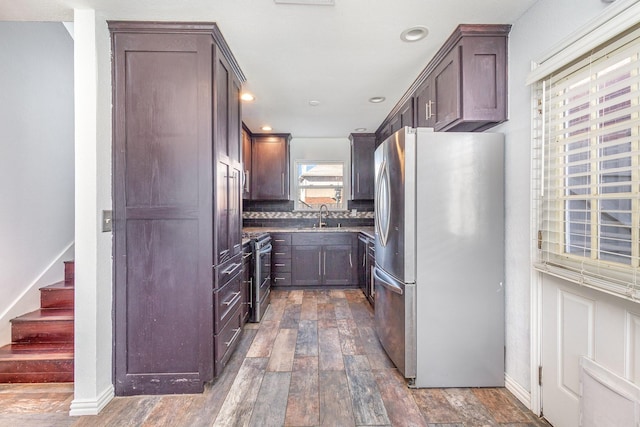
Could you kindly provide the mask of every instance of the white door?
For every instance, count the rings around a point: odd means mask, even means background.
[[[577,427],[579,423],[580,368],[579,359],[583,355],[593,358],[594,350],[595,301],[579,294],[571,289],[559,286],[555,280],[547,278],[543,280],[542,291],[542,406],[543,416],[555,427]]]

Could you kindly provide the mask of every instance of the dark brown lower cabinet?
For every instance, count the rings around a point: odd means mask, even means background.
[[[356,234],[352,233],[328,232],[314,232],[306,233],[292,233],[292,255],[291,282],[293,286],[348,285],[357,285],[357,278],[356,259],[357,253]]]

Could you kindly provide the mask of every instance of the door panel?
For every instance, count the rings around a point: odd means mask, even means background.
[[[355,258],[352,253],[352,245],[331,245],[323,247],[323,267],[324,283],[328,285],[348,285],[353,283],[353,273]]]
[[[376,192],[376,231],[377,235],[376,242],[376,261],[380,268],[397,279],[404,282],[412,281],[414,279],[405,277],[405,178],[405,153],[406,133],[401,131],[394,134],[381,146],[382,159],[376,152],[376,167],[377,171]],[[377,165],[380,157],[381,164]]]
[[[294,286],[309,285],[320,285],[322,278],[322,246],[294,246],[292,253],[292,283]]]
[[[213,325],[210,303],[213,255],[212,234],[213,175],[211,137],[211,35],[135,34],[116,29],[113,33],[114,117],[113,183],[114,189],[114,382],[116,395],[200,392],[213,374],[213,346],[211,332]],[[189,348],[188,352],[175,351]]]
[[[543,302],[542,325],[543,344],[542,353],[543,381],[542,394],[543,414],[552,424],[558,427],[579,425],[579,397],[580,393],[579,372],[579,358],[583,355],[593,359],[595,342],[594,329],[595,301],[573,293],[553,285],[552,281],[545,281],[543,288]]]

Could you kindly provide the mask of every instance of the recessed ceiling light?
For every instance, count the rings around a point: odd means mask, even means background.
[[[354,131],[357,132],[363,132],[367,130],[367,128],[366,128],[360,127],[362,128],[355,128]]]
[[[428,34],[428,29],[424,26],[413,26],[403,31],[400,36],[401,40],[408,42],[414,42],[425,38]]]
[[[384,102],[386,98],[381,96],[377,96],[369,99],[369,102],[374,103],[379,103]]]
[[[242,101],[246,101],[249,102],[255,100],[255,97],[250,93],[246,92],[242,94],[240,98],[241,98]]]
[[[263,127],[262,125],[261,130],[266,131],[271,131],[272,129],[272,127],[267,125],[264,126]]]
[[[316,106],[320,105],[320,101],[316,100],[310,100],[309,103],[310,106]]]

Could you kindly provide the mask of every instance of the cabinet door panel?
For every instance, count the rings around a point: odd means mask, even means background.
[[[252,175],[251,180],[252,184],[251,195],[253,200],[288,200],[289,193],[288,142],[287,138],[275,136],[257,137],[254,136],[252,143]]]
[[[433,94],[433,80],[429,77],[418,89],[414,98],[415,102],[414,108],[415,106],[416,127],[433,127],[435,123],[434,122],[433,107],[434,109]]]
[[[294,246],[292,252],[292,286],[319,285],[322,283],[322,246]]]
[[[218,162],[216,170],[216,183],[215,194],[216,198],[215,209],[215,252],[216,254],[215,265],[219,265],[229,259],[232,255],[232,249],[230,246],[230,217],[228,214],[232,201],[230,198],[229,177],[232,172],[231,168],[226,163]]]
[[[351,245],[332,245],[323,247],[323,269],[324,283],[328,285],[346,285],[354,283],[353,274],[356,259],[354,259]]]
[[[213,168],[211,139],[212,43],[210,35],[176,34],[136,34],[122,29],[125,24],[109,23],[113,39],[114,111],[113,140],[114,230],[114,381],[116,395],[202,392],[204,383],[213,377],[213,322],[211,300],[213,248],[212,239]],[[189,355],[176,350],[190,348]]]
[[[443,60],[441,64],[435,69],[433,80],[434,88],[433,99],[435,103],[435,120],[434,126],[437,131],[461,117],[461,106],[460,89],[461,85],[459,48],[454,48]]]
[[[372,200],[374,197],[374,172],[374,159],[375,143],[376,139],[375,134],[352,134],[350,138],[351,140],[352,181],[352,200]]]

